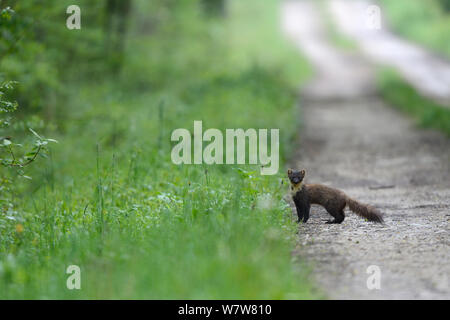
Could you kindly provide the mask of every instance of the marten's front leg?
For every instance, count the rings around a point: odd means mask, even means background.
[[[298,218],[297,222],[299,223],[303,221],[305,224],[309,218],[310,209],[310,205],[304,201],[300,201],[296,199],[294,199],[294,204],[295,202]]]
[[[306,223],[309,218],[310,210],[310,205],[308,204],[305,206],[303,218],[303,222]]]
[[[302,210],[296,205],[296,209],[298,218],[297,223],[299,223],[303,220],[304,214]]]

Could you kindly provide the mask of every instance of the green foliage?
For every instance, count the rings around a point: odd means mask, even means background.
[[[28,114],[38,114],[46,120],[51,121],[61,129],[64,129],[65,119],[73,106],[66,104],[70,88],[67,83],[74,83],[88,79],[94,80],[103,75],[112,75],[119,70],[123,63],[128,21],[128,12],[122,6],[109,8],[109,4],[118,2],[108,0],[94,1],[82,0],[72,1],[68,0],[58,1],[44,0],[37,3],[30,1],[12,1],[11,8],[4,9],[0,23],[0,31],[2,35],[0,42],[0,68],[5,79],[15,79],[21,84],[16,90],[17,99],[21,107],[21,113]],[[66,26],[66,8],[74,3],[82,8],[82,30],[69,30]],[[123,0],[119,4],[131,2]]]
[[[335,46],[341,50],[351,52],[355,52],[358,48],[358,47],[355,41],[342,33],[338,31],[339,29],[335,22],[333,17],[330,12],[328,7],[328,3],[324,1],[320,1],[319,6],[321,13],[322,19],[325,23],[327,35],[331,41]]]
[[[5,132],[10,133],[11,121],[12,117],[8,116],[17,109],[18,104],[9,100],[4,98],[6,93],[12,89],[17,82],[11,81],[7,81],[0,85],[0,167],[11,169],[16,168],[15,173],[2,171],[0,178],[0,207],[3,212],[7,212],[15,207],[12,195],[17,187],[17,179],[14,179],[14,174],[23,178],[32,179],[24,174],[23,168],[35,161],[38,155],[45,156],[47,149],[48,142],[56,142],[56,140],[43,138],[32,129],[28,128],[35,138],[32,147],[24,148],[22,144],[16,143],[14,139],[10,136],[4,135]],[[29,150],[24,152],[23,150]]]
[[[7,167],[17,167],[22,168],[29,164],[35,160],[40,151],[45,151],[46,147],[49,142],[56,142],[56,140],[44,138],[37,134],[33,129],[29,128],[30,132],[35,136],[35,140],[33,149],[19,158],[12,149],[22,147],[22,145],[13,142],[11,136],[0,137],[0,165]],[[10,101],[3,98],[7,90],[12,90],[14,86],[18,82],[8,81],[0,85],[0,116],[4,116],[4,114],[9,114],[17,110],[18,105],[16,101]],[[0,118],[0,127],[4,132],[11,124],[11,117]],[[10,155],[10,158],[5,158],[4,154]]]
[[[229,128],[280,128],[281,145],[294,138],[297,114],[295,87],[308,71],[305,63],[282,40],[276,28],[276,1],[229,1],[227,19],[201,19],[204,14],[199,1],[132,1],[132,18],[120,70],[104,70],[92,78],[86,73],[81,73],[82,80],[71,78],[60,84],[67,95],[64,104],[67,112],[62,130],[55,132],[55,137],[64,143],[55,144],[43,165],[25,168],[34,179],[13,191],[15,206],[4,209],[0,218],[0,298],[159,298],[273,298],[273,299],[318,297],[307,277],[308,269],[299,261],[293,261],[291,253],[297,228],[291,217],[291,210],[282,199],[286,189],[280,176],[260,176],[258,166],[232,166],[174,165],[170,159],[170,133],[177,128],[191,128],[194,120],[203,120],[204,127]],[[73,264],[81,266],[81,291],[66,289],[66,268]],[[82,70],[97,66],[97,61],[89,61],[78,66]],[[44,60],[49,61],[52,51],[43,50]],[[75,37],[74,33],[67,33],[64,39]],[[268,41],[277,45],[266,47]]]
[[[0,114],[14,112],[17,108],[17,102],[14,102],[7,100],[4,99],[5,92],[12,89],[17,82],[12,81],[8,81],[1,84],[0,85]],[[0,119],[0,127],[3,128],[9,126],[9,120],[7,119]]]
[[[1,36],[0,41],[0,51],[3,55],[13,51],[16,46],[19,39],[18,35],[21,28],[21,26],[18,22],[15,12],[9,7],[7,7],[0,10],[0,32]]]
[[[420,95],[397,74],[391,70],[384,70],[379,74],[378,83],[382,96],[395,107],[404,112],[412,116],[420,126],[437,129],[445,133],[450,136],[450,112],[449,108],[438,104]]]
[[[202,0],[202,4],[206,13],[215,16],[221,16],[225,14],[226,8],[226,0]]]
[[[439,4],[446,13],[450,12],[450,1],[448,0],[437,0]]]
[[[394,1],[386,0],[381,0],[383,7],[389,21],[397,32],[446,56],[450,58],[450,20],[449,9],[450,5],[448,0],[430,0],[426,1],[418,0],[398,0]]]
[[[16,132],[23,131],[18,134],[23,134],[24,129],[18,130],[19,126],[15,122],[15,127],[11,126],[12,122],[12,113],[16,111],[18,107],[18,103],[11,98],[9,94],[17,84],[17,81],[5,81],[0,83],[0,167],[9,168],[17,168],[16,174],[25,178],[30,178],[24,174],[23,168],[31,163],[36,159],[38,155],[45,155],[46,147],[49,142],[56,142],[56,140],[43,138],[36,133],[33,129],[28,128],[35,137],[32,148],[23,148],[22,144],[14,142],[18,140],[13,138],[11,128]],[[17,54],[17,50],[18,44],[26,28],[26,24],[22,23],[14,10],[9,7],[0,10],[0,33],[2,36],[0,42],[0,59],[10,55]],[[15,183],[14,179],[10,175],[2,173],[0,184],[0,190],[3,196],[1,199],[1,207],[3,210],[12,208],[13,204],[10,195],[14,191]],[[17,152],[19,150],[23,152]]]

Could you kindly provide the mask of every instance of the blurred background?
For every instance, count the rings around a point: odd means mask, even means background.
[[[0,193],[0,298],[234,298],[256,299],[323,298],[309,277],[308,267],[297,257],[292,258],[296,228],[291,218],[291,210],[282,198],[285,193],[283,165],[293,151],[302,116],[298,106],[299,90],[316,79],[329,59],[314,54],[317,43],[307,37],[310,28],[285,10],[293,1],[269,0],[188,0],[15,1],[1,0],[0,5],[0,117],[1,170]],[[170,134],[176,127],[192,130],[193,120],[202,120],[204,128],[280,128],[280,174],[273,176],[260,176],[258,166],[175,166],[170,159]],[[378,88],[386,98],[400,105],[422,125],[450,133],[449,113],[446,107],[449,87],[415,87],[417,75],[394,59],[374,55],[374,61],[385,62],[389,69],[380,69]],[[446,60],[450,57],[449,0],[411,1],[379,1],[393,31]],[[336,19],[330,17],[327,1],[318,1],[317,6],[332,46],[350,51],[376,45],[377,38],[363,44],[364,36],[353,33],[351,25],[344,34],[337,32]],[[65,268],[75,264],[82,269],[82,290],[67,290]],[[68,5],[79,5],[81,12],[81,28],[71,30],[66,27]]]

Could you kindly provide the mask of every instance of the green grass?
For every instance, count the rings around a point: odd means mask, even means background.
[[[441,131],[450,136],[450,109],[436,103],[420,95],[397,74],[391,70],[385,69],[379,73],[378,80],[378,86],[383,97],[387,101],[396,108],[408,114],[414,118],[417,124],[423,127],[436,129]]]
[[[329,11],[329,9],[326,2],[320,0],[319,5],[320,12],[325,25],[328,37],[333,45],[340,49],[344,51],[350,52],[354,52],[358,50],[358,47],[355,41],[346,36],[340,32],[338,27],[332,15]]]
[[[450,8],[447,0],[430,0],[426,1],[420,0],[398,0],[394,1],[386,0],[381,1],[382,8],[394,30],[400,34],[429,48],[449,58],[450,58],[450,16],[448,12]]]
[[[196,5],[187,5],[177,12],[171,23],[163,24],[157,31],[139,32],[139,24],[145,21],[148,3],[136,2],[132,37],[128,41],[125,65],[120,75],[93,82],[67,84],[66,120],[59,131],[46,133],[59,141],[47,159],[41,159],[25,171],[33,181],[23,181],[14,194],[1,196],[12,198],[14,204],[0,215],[0,299],[99,299],[125,298],[146,299],[296,299],[320,297],[308,278],[308,269],[291,256],[297,228],[291,217],[290,209],[282,199],[286,190],[280,176],[260,176],[256,166],[175,166],[170,159],[170,133],[177,128],[192,128],[193,120],[203,120],[204,128],[280,128],[281,157],[285,157],[295,135],[298,116],[295,106],[297,85],[309,74],[308,65],[282,40],[277,23],[277,1],[230,1],[229,18],[224,22],[201,19]],[[81,267],[81,290],[67,290],[65,269],[72,263]]]

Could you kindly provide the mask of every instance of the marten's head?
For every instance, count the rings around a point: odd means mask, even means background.
[[[296,187],[300,186],[305,176],[305,170],[301,170],[297,171],[296,170],[288,169],[287,173],[290,181],[293,186]]]

